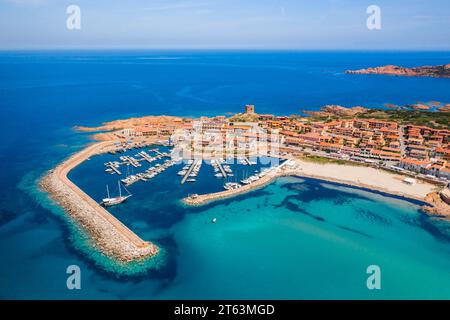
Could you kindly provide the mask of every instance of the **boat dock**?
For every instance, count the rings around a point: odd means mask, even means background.
[[[239,159],[238,157],[238,162],[243,165],[248,165],[250,166],[255,165],[258,163],[254,161],[252,161],[247,157],[240,157]]]
[[[170,155],[166,153],[161,153],[158,149],[154,149],[150,151],[154,151],[158,156],[163,157],[167,157]]]
[[[222,165],[220,160],[218,159],[217,158],[216,162],[220,171],[224,178],[228,177],[227,176],[227,174],[224,169]]]
[[[170,157],[170,154],[166,152],[162,153],[157,149],[150,149],[149,152],[154,152],[158,155],[152,156],[144,151],[139,152],[134,156],[128,155],[124,155],[119,157],[120,161],[111,161],[103,164],[107,167],[105,171],[111,174],[116,173],[120,175],[121,174],[118,168],[122,165],[132,166],[137,168],[142,166],[141,162],[145,161],[151,163],[164,157]]]
[[[196,166],[198,166],[201,161],[202,160],[195,160],[195,162],[194,160],[184,176],[181,181],[181,184],[184,184],[189,177],[191,173]]]
[[[138,160],[133,157],[129,156],[121,156],[120,159],[122,162],[121,164],[131,165],[136,168],[141,166],[141,165]]]
[[[115,173],[119,175],[121,175],[121,172],[117,169],[116,165],[115,165],[111,162],[110,162],[106,164],[107,168],[107,172],[108,171],[112,173]]]
[[[263,186],[271,182],[278,177],[295,174],[299,170],[296,167],[296,162],[293,160],[287,160],[278,166],[272,167],[257,175],[255,175],[251,182],[241,186],[239,183],[228,183],[223,187],[227,190],[208,194],[201,195],[195,194],[187,197],[183,199],[183,202],[189,205],[201,205],[213,201],[226,198],[254,190]]]
[[[244,161],[246,164],[252,166],[250,165],[255,165],[256,163],[257,162],[250,161],[250,160],[247,156],[246,158],[245,156]]]
[[[170,167],[176,164],[176,162],[172,160],[164,160],[166,161],[162,164],[157,164],[153,167],[148,168],[145,172],[138,173],[130,175],[120,181],[126,186],[129,186],[139,181],[148,181],[150,180],[162,172],[163,172]]]
[[[137,154],[141,156],[143,160],[145,160],[149,163],[153,163],[151,162],[155,161],[155,158],[153,158],[146,153],[145,151],[141,151],[141,152]]]

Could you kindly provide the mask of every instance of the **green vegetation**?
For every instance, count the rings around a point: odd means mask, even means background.
[[[258,122],[258,115],[256,114],[252,114],[238,113],[229,118],[229,121],[232,122]]]
[[[371,109],[366,112],[357,114],[353,117],[349,116],[328,115],[324,116],[315,116],[311,118],[314,121],[325,121],[327,122],[333,120],[356,118],[363,119],[375,119],[387,121],[395,121],[404,125],[408,124],[431,127],[441,129],[450,129],[450,112],[439,112],[415,110],[393,110]]]
[[[433,127],[433,128],[450,129],[450,112],[433,112],[429,111],[409,110],[377,110],[373,109],[363,114],[360,114],[356,117],[361,118],[372,118],[391,121],[396,121],[402,124],[410,124]]]

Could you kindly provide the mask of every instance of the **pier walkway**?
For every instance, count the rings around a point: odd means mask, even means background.
[[[224,178],[227,178],[227,174],[223,168],[221,163],[218,158],[216,161],[218,165],[218,167],[222,174]]]
[[[184,176],[181,181],[181,184],[184,184],[188,178],[194,168],[201,160],[194,160],[194,161]]]
[[[254,190],[258,188],[262,187],[271,182],[278,177],[286,174],[284,168],[289,162],[287,161],[280,165],[281,166],[271,168],[263,177],[256,181],[238,188],[214,193],[199,195],[191,196],[183,199],[183,203],[190,205],[201,205],[213,201],[230,197],[247,192]]]
[[[158,252],[158,248],[151,243],[143,240],[73,183],[67,176],[70,171],[88,158],[96,154],[110,151],[112,149],[111,142],[101,142],[92,145],[79,152],[68,159],[51,171],[43,180],[41,186],[50,193],[71,216],[91,234],[95,241],[97,246],[106,254],[116,257],[122,261],[129,261],[153,255]]]
[[[148,163],[152,163],[154,161],[145,151],[141,151],[141,152],[137,154],[141,156],[144,161],[145,159]]]
[[[121,175],[121,173],[114,165],[110,164],[108,164],[107,167],[114,171],[116,174]]]

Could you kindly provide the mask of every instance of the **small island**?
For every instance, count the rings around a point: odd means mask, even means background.
[[[369,74],[388,75],[397,76],[420,77],[427,77],[446,78],[450,78],[450,63],[445,65],[433,66],[428,66],[414,67],[410,68],[393,65],[389,65],[377,67],[363,69],[357,70],[348,70],[344,73],[351,74]]]

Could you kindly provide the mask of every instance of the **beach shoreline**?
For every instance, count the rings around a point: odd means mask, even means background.
[[[48,172],[40,181],[39,185],[42,190],[48,193],[51,199],[64,209],[71,219],[85,230],[89,235],[92,240],[93,247],[120,263],[126,263],[148,259],[158,254],[160,249],[155,245],[150,242],[143,240],[72,182],[67,175],[73,169],[93,155],[101,154],[113,150],[115,144],[109,140],[92,144],[73,155],[53,169]]]
[[[419,201],[426,204],[422,208],[425,212],[431,216],[440,216],[450,220],[450,207],[441,200],[439,196],[438,187],[427,182],[419,181],[414,185],[407,185],[402,181],[406,176],[392,173],[366,166],[356,166],[337,164],[320,164],[312,163],[298,159],[290,159],[292,166],[276,169],[257,181],[237,189],[223,191],[212,193],[187,197],[181,200],[185,205],[194,206],[202,206],[220,200],[229,198],[250,192],[264,187],[281,177],[288,177],[311,178],[374,191],[411,200]]]
[[[121,263],[125,263],[147,259],[157,255],[160,249],[156,245],[143,240],[72,182],[67,176],[70,171],[92,156],[117,150],[117,146],[112,139],[104,141],[96,142],[76,153],[47,173],[41,180],[39,184],[42,190],[46,191],[52,200],[62,207],[72,220],[86,230],[92,240],[93,247]],[[330,163],[317,163],[297,158],[290,157],[279,166],[272,168],[262,177],[254,182],[235,189],[200,195],[190,196],[180,200],[184,205],[193,206],[201,206],[215,201],[233,197],[264,187],[279,178],[291,176],[311,178],[374,191],[421,202],[427,204],[421,207],[428,215],[450,219],[450,206],[442,200],[437,186],[419,179],[413,185],[403,182],[406,176],[367,166]]]

